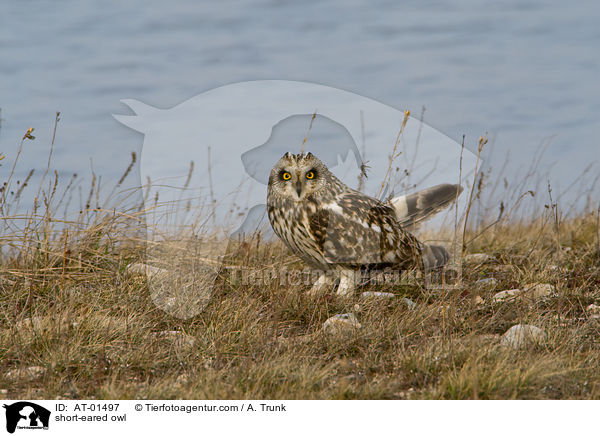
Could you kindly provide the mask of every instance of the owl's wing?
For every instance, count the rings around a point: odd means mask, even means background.
[[[337,264],[353,266],[414,264],[420,253],[420,245],[414,237],[402,229],[395,218],[395,212],[393,208],[373,198],[355,191],[346,191],[335,196],[331,202],[319,205],[319,210],[310,217],[310,229],[313,237],[317,242],[326,261],[330,264]]]
[[[462,186],[449,184],[441,184],[417,192],[413,194],[393,198],[390,203],[396,213],[396,217],[401,225],[406,228],[414,228],[421,222],[440,212],[457,199],[463,190]]]

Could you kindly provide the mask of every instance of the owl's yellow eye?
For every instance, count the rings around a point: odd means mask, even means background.
[[[286,181],[291,179],[291,174],[288,172],[284,172],[282,175],[283,180],[287,180]]]
[[[315,173],[312,171],[310,171],[306,173],[306,178],[310,180],[314,178],[315,177]]]

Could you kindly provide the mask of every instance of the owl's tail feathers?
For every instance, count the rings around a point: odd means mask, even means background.
[[[439,268],[444,266],[448,262],[450,258],[450,254],[444,247],[435,245],[426,245],[424,244],[422,248],[422,257],[425,270],[429,270]]]
[[[396,213],[396,216],[401,225],[408,227],[414,226],[443,210],[454,201],[456,200],[463,190],[462,186],[450,184],[441,184],[420,191],[410,195],[395,197],[390,202]]]

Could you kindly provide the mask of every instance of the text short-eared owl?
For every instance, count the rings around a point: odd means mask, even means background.
[[[337,292],[341,295],[348,295],[354,290],[360,270],[366,268],[381,269],[389,267],[397,269],[428,269],[443,265],[448,260],[448,254],[442,247],[425,245],[404,229],[404,225],[411,225],[442,209],[454,200],[463,189],[458,185],[439,185],[408,196],[398,197],[385,203],[350,188],[341,182],[320,160],[310,153],[304,154],[286,154],[272,168],[268,183],[267,208],[269,219],[274,231],[290,250],[311,266],[324,272],[312,288],[316,290],[332,286],[336,277],[340,280]]]

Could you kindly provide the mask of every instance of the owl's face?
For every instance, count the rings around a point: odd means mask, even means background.
[[[325,187],[325,182],[328,171],[326,167],[320,160],[310,153],[304,154],[294,154],[286,153],[274,166],[270,173],[269,182],[269,188],[271,193],[279,196],[297,201],[301,201]]]

